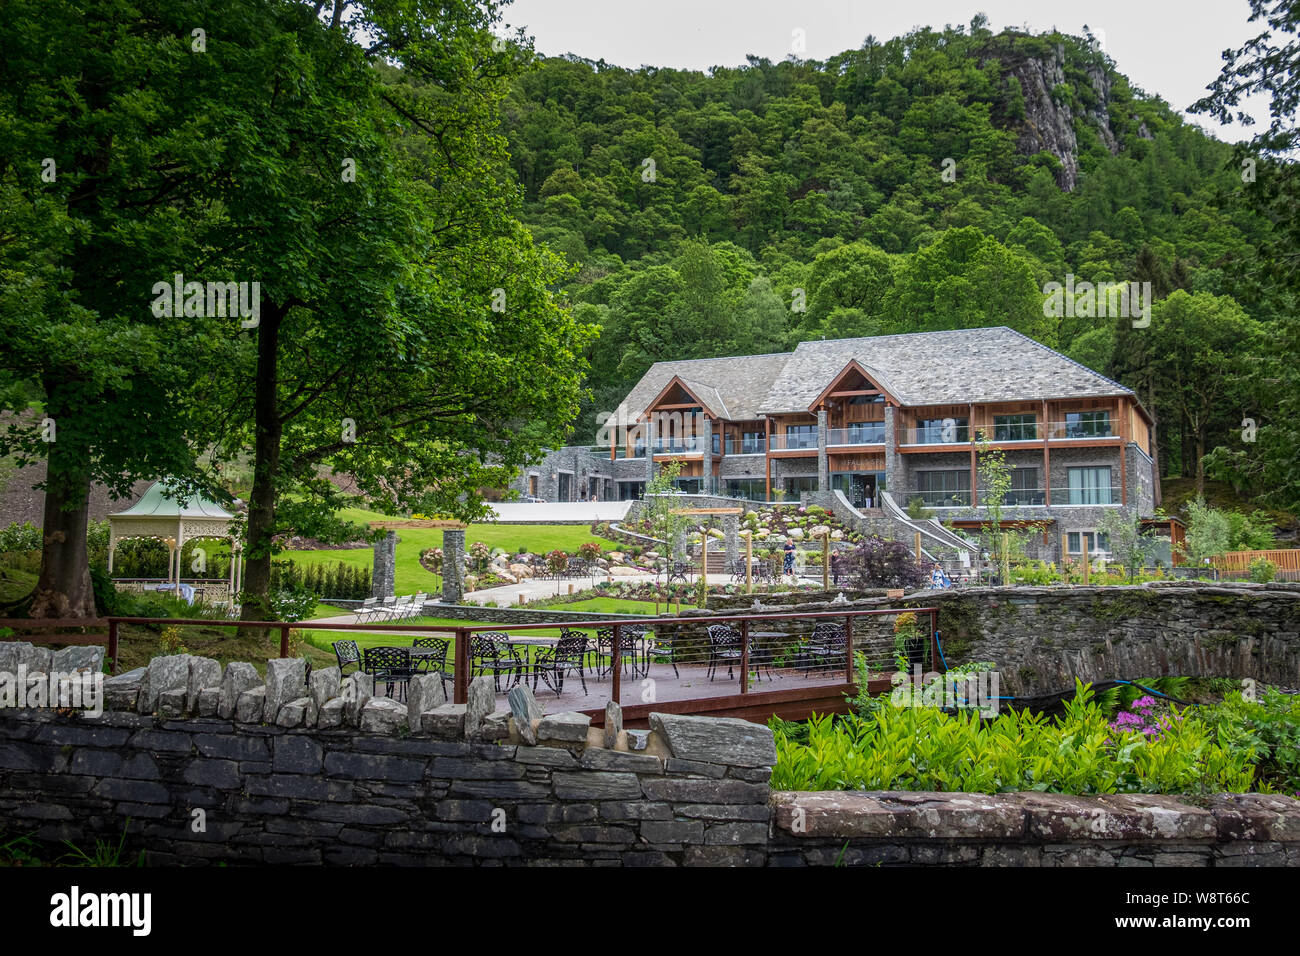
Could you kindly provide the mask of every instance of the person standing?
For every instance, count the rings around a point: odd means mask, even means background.
[[[792,540],[787,539],[784,548],[784,559],[783,574],[793,574],[796,547]]]

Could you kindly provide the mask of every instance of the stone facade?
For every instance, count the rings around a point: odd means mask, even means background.
[[[390,531],[373,546],[372,597],[383,598],[395,594],[395,572],[396,548],[398,537],[396,531]]]

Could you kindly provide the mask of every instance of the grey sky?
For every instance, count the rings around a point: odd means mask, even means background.
[[[869,33],[882,40],[928,25],[940,30],[945,24],[968,24],[974,13],[985,12],[994,31],[1009,26],[1081,34],[1085,22],[1101,40],[1108,54],[1135,85],[1183,112],[1219,73],[1223,50],[1263,31],[1261,23],[1248,23],[1248,0],[1089,0],[1085,3],[1060,0],[929,0],[919,3],[839,0],[517,0],[506,9],[505,20],[533,35],[539,52],[549,55],[572,53],[622,66],[650,65],[697,69],[743,64],[748,53],[779,61],[791,54],[796,29],[804,31],[805,59],[820,59],[859,46]],[[1238,127],[1221,128],[1206,116],[1188,117],[1222,139],[1237,140],[1251,135]],[[1267,122],[1267,103],[1251,103],[1251,112],[1260,123]]]

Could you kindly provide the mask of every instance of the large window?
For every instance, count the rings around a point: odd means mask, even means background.
[[[813,424],[806,425],[791,425],[786,428],[786,449],[805,449],[817,447],[817,425]]]
[[[952,418],[929,419],[920,421],[916,430],[916,443],[923,444],[956,443],[965,443],[969,441],[968,428],[968,417]]]
[[[1011,487],[1004,496],[1004,505],[1040,505],[1045,503],[1045,493],[1038,483],[1038,468],[1013,468],[1011,476]]]
[[[1111,467],[1072,467],[1067,469],[1069,498],[1069,505],[1105,505],[1112,504]]]
[[[726,492],[729,496],[758,501],[766,500],[766,480],[761,478],[742,478],[740,479],[727,479],[725,484]]]
[[[814,476],[806,477],[789,477],[784,480],[787,500],[796,498],[805,492],[813,492],[817,490],[818,479]]]
[[[1087,412],[1070,412],[1065,414],[1066,438],[1080,438],[1107,437],[1111,435],[1110,420],[1110,413],[1106,411],[1091,411]]]
[[[917,489],[925,504],[938,507],[942,506],[951,507],[966,506],[970,504],[970,470],[948,470],[916,471]]]
[[[1109,537],[1104,533],[1093,531],[1085,532],[1068,532],[1067,537],[1067,547],[1070,554],[1080,555],[1084,553],[1081,548],[1086,547],[1088,555],[1095,557],[1099,552],[1109,559],[1110,555]]]
[[[999,442],[1008,441],[1024,441],[1037,439],[1036,418],[1035,414],[1015,414],[1013,415],[994,415],[994,440]]]

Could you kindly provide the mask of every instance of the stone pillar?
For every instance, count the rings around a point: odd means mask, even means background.
[[[827,450],[828,434],[828,421],[825,407],[818,409],[817,418],[818,464],[818,492],[825,493],[830,490],[829,463]]]
[[[646,439],[646,479],[647,484],[654,479],[655,473],[654,457],[655,447],[655,442],[657,438],[655,426],[652,418],[648,418],[644,424]]]
[[[896,502],[905,506],[907,498],[906,491],[906,476],[902,457],[896,449],[900,442],[898,409],[888,404],[885,409],[885,458],[886,490],[891,492]]]
[[[374,554],[372,576],[372,596],[379,599],[395,594],[395,555],[397,536],[396,531],[389,531],[373,548]]]
[[[443,603],[459,604],[463,598],[464,591],[465,557],[465,530],[447,528],[443,534]]]
[[[701,490],[703,494],[714,494],[712,478],[713,471],[712,460],[712,423],[708,416],[701,414],[700,418],[702,423],[699,438],[701,445]]]
[[[725,539],[726,562],[732,568],[739,566],[740,558],[740,544],[739,535],[740,515],[722,515],[722,523]]]
[[[676,534],[672,543],[671,554],[672,560],[682,562],[687,561],[687,553],[688,547],[687,543],[688,535],[688,530],[683,528]]]

